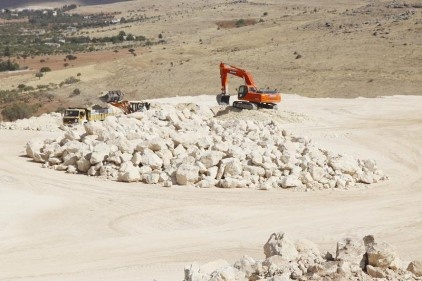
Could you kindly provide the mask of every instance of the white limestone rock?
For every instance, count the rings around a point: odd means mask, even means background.
[[[361,168],[353,157],[349,156],[337,156],[339,157],[334,157],[329,159],[329,165],[335,170],[341,171],[341,172],[346,174],[353,175],[352,176],[363,172]]]
[[[303,185],[301,181],[297,177],[293,175],[289,175],[289,176],[284,177],[281,182],[283,188],[289,188],[302,187]]]
[[[225,166],[223,176],[227,177],[231,177],[240,175],[242,173],[243,169],[242,165],[239,159],[237,158],[226,158],[222,160],[222,162]]]
[[[123,163],[118,174],[118,178],[117,179],[118,181],[127,182],[136,182],[141,180],[141,175],[140,175],[138,167],[135,167],[132,162],[127,162]]]
[[[176,171],[176,180],[179,185],[185,185],[192,184],[198,181],[199,173],[199,167],[191,164],[181,164]]]
[[[110,152],[110,148],[107,144],[100,142],[101,143],[97,143],[94,147],[91,155],[90,162],[92,164],[96,164],[100,162],[104,161]]]
[[[26,155],[31,158],[34,158],[34,154],[35,152],[39,153],[43,147],[44,145],[44,140],[40,139],[31,139],[26,145]]]
[[[366,250],[363,239],[351,238],[345,238],[337,242],[336,257],[336,261],[346,261],[359,266],[360,268],[365,269],[367,263]]]
[[[206,168],[209,168],[218,164],[223,157],[224,155],[225,154],[219,151],[208,151],[201,156],[200,161]]]
[[[277,255],[281,256],[285,260],[289,261],[293,260],[297,258],[299,254],[293,242],[288,237],[284,232],[275,233],[271,234],[270,238],[264,246],[264,252],[266,257],[268,258],[272,256]]]
[[[142,165],[149,166],[153,169],[159,169],[161,168],[163,164],[163,160],[155,154],[152,150],[148,149],[145,149],[141,156],[140,162]]]
[[[392,266],[397,259],[398,258],[397,253],[396,253],[394,248],[388,244],[383,242],[374,242],[369,246],[366,252],[367,252],[368,260],[368,264],[375,267],[387,268]]]
[[[422,260],[416,260],[411,262],[410,262],[407,268],[408,271],[412,272],[415,276],[420,277],[422,277]]]

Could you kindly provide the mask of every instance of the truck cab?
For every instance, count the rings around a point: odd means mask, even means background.
[[[83,124],[87,122],[88,121],[87,117],[88,119],[87,113],[88,113],[87,109],[81,108],[70,108],[65,110],[63,118],[63,124],[66,125],[72,125]]]

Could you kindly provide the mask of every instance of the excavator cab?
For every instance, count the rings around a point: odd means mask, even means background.
[[[242,86],[239,86],[238,93],[238,99],[242,99],[248,94],[249,90],[248,86],[244,85],[240,85]]]

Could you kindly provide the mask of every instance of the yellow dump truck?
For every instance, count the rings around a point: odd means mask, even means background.
[[[107,108],[69,108],[65,110],[63,117],[63,124],[71,126],[72,125],[83,124],[92,121],[103,121],[107,116],[114,115],[111,109]]]

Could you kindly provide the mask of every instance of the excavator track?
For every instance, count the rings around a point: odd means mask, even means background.
[[[251,110],[254,110],[258,109],[258,104],[249,102],[241,101],[234,101],[232,106],[235,108]]]
[[[277,110],[278,109],[278,105],[274,103],[258,103],[258,107],[261,108],[269,109],[273,109]]]
[[[233,107],[235,108],[251,110],[256,110],[260,108],[271,109],[278,109],[277,105],[273,103],[255,103],[243,101],[234,101],[233,103]]]

